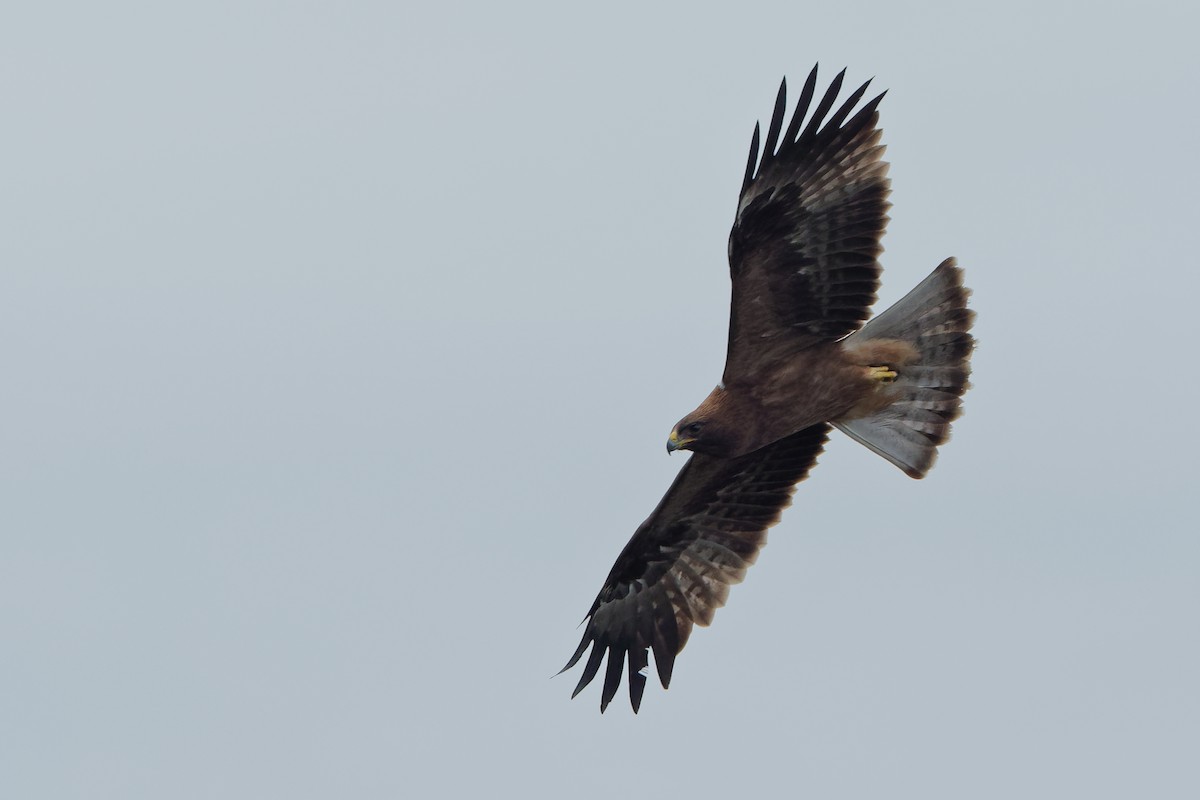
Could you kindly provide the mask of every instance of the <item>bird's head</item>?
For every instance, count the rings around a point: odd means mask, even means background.
[[[747,424],[748,415],[735,398],[720,383],[697,408],[678,422],[671,432],[667,444],[668,454],[677,450],[686,450],[724,458],[730,458],[743,454],[760,445],[753,440],[756,430],[753,425]]]
[[[678,423],[670,433],[667,443],[667,452],[671,453],[677,450],[693,450],[697,449],[694,445],[699,444],[703,445],[704,434],[707,420],[698,417],[694,414],[686,417]]]
[[[678,450],[684,450],[724,457],[730,457],[740,444],[738,435],[737,414],[731,415],[730,396],[723,383],[718,385],[698,407],[678,422],[671,432],[667,444],[668,454]]]
[[[698,411],[683,418],[671,432],[667,442],[667,452],[671,453],[677,450],[690,450],[694,452],[723,457],[730,457],[737,448],[738,442],[721,417],[707,416]]]

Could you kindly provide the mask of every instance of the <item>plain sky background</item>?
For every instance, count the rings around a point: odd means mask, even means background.
[[[963,3],[520,4],[516,3],[10,3],[0,17],[0,143],[0,794],[7,798],[526,797],[1119,798],[1200,797],[1200,539],[1197,522],[1195,317],[1200,14],[1182,4]],[[894,191],[880,308],[898,298],[948,254],[960,258],[978,311],[974,390],[935,471],[918,483],[838,433],[743,585],[679,658],[669,693],[652,683],[636,718],[623,691],[602,718],[597,685],[569,701],[578,672],[552,679],[578,642],[579,624],[617,553],[684,463],[663,453],[669,427],[713,387],[723,364],[728,295],[725,246],[753,123],[768,116],[782,74],[798,85],[819,60],[823,84],[845,65],[851,85],[876,76]]]

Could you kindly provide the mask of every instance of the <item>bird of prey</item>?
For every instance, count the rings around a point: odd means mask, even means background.
[[[706,626],[757,557],[798,482],[807,476],[834,426],[917,479],[926,475],[959,412],[970,371],[972,313],[955,259],[947,259],[894,306],[870,319],[879,284],[881,240],[888,218],[890,185],[877,122],[882,93],[854,112],[871,82],[864,83],[834,110],[845,72],[837,75],[815,105],[817,69],[813,67],[785,131],[786,81],[781,85],[760,156],[760,128],[756,124],[728,247],[732,292],[726,364],[722,380],[705,400],[671,430],[666,449],[694,451],[663,499],[622,550],[587,615],[583,639],[563,670],[573,668],[591,646],[573,697],[592,681],[608,653],[601,697],[602,713],[616,694],[627,662],[629,695],[635,714],[641,705],[651,649],[662,686],[668,688],[675,660],[695,625]]]

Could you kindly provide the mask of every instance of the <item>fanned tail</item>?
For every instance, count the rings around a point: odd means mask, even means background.
[[[941,263],[930,275],[892,307],[870,320],[852,339],[861,341],[882,339],[903,341],[916,350],[917,358],[895,368],[897,375],[888,392],[897,398],[886,407],[867,416],[833,422],[836,427],[915,478],[923,478],[936,460],[937,448],[949,438],[951,423],[961,412],[961,397],[969,386],[970,359],[975,342],[970,333],[975,314],[966,306],[970,292],[963,285],[963,274],[952,257]]]

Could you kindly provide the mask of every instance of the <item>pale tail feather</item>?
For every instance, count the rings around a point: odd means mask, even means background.
[[[832,423],[839,429],[915,478],[923,478],[937,457],[937,447],[949,438],[951,422],[961,413],[961,396],[969,386],[970,359],[974,344],[970,331],[975,313],[966,307],[970,292],[962,286],[962,272],[952,257],[943,262],[904,298],[874,318],[852,337],[859,340],[890,339],[911,343],[919,355],[911,363],[896,367],[897,376],[890,389],[898,398],[884,409],[869,416]]]

